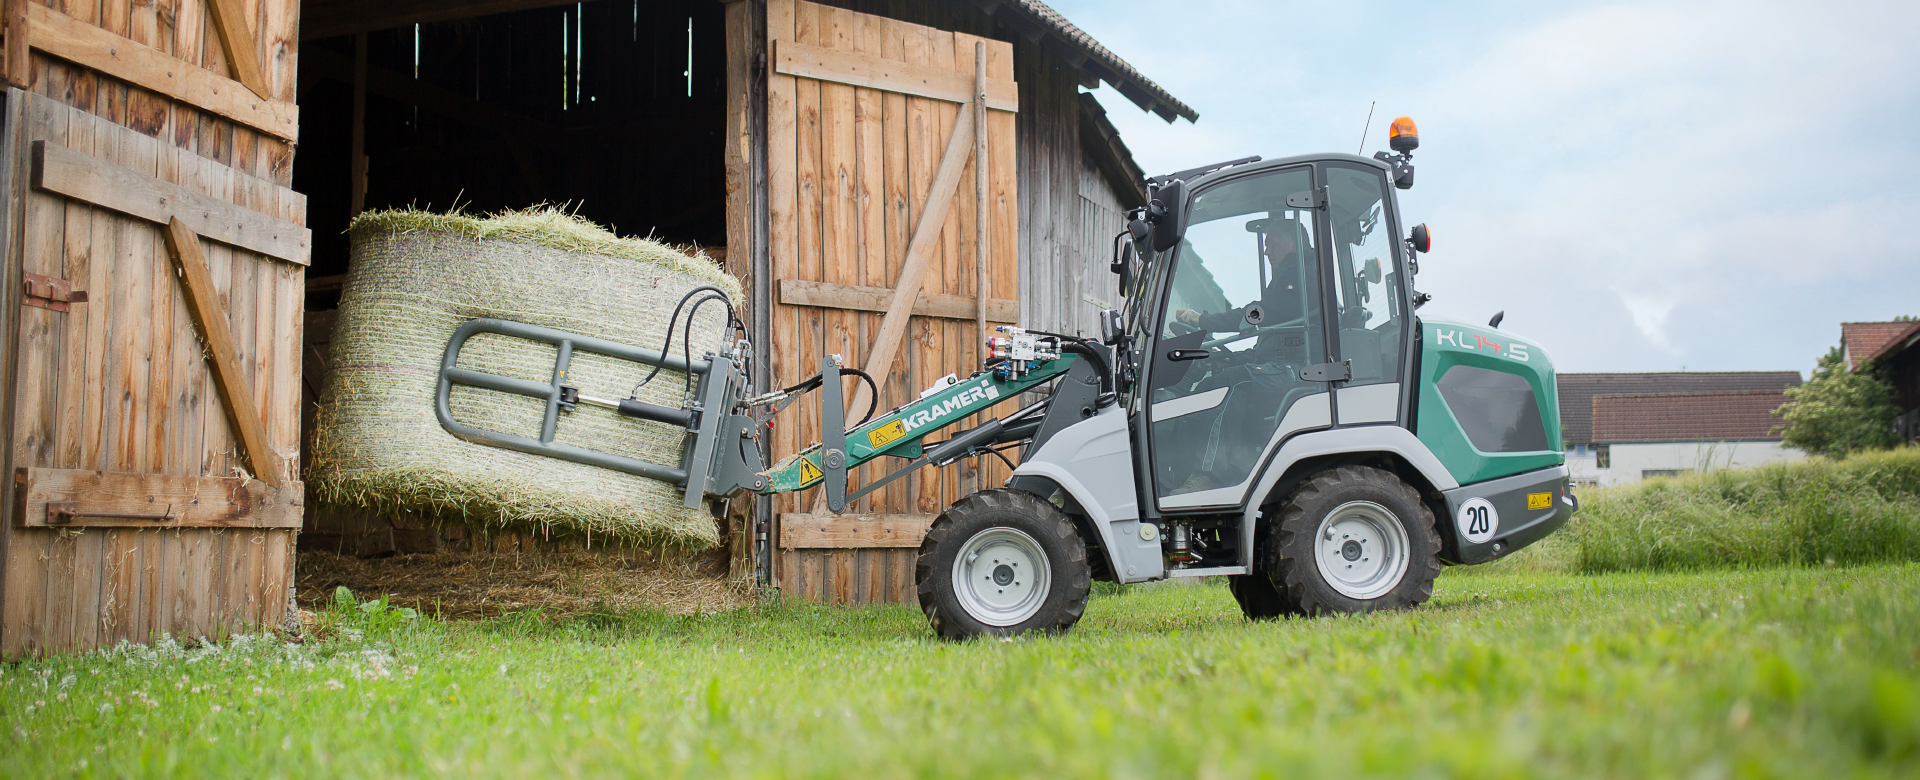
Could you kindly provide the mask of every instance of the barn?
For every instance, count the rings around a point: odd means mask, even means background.
[[[354,545],[340,513],[312,506],[303,495],[301,443],[349,253],[343,229],[362,210],[409,206],[482,212],[553,203],[601,224],[705,252],[742,280],[767,388],[810,376],[827,353],[882,376],[881,405],[901,404],[945,374],[972,370],[983,326],[1010,321],[1052,331],[1089,332],[1114,295],[1104,259],[1125,210],[1144,202],[1142,176],[1099,104],[1081,90],[1102,84],[1168,121],[1197,114],[1038,0],[649,0],[92,0],[14,0],[6,16],[0,175],[8,190],[0,225],[7,284],[24,293],[0,300],[5,486],[0,541],[0,655],[17,658],[172,635],[197,637],[288,621],[299,538]],[[930,518],[956,497],[1006,476],[997,460],[917,473],[837,517],[817,512],[810,494],[756,502],[729,521],[742,566],[792,596],[833,603],[909,601],[912,551]],[[768,455],[776,459],[814,440],[818,409],[799,405],[776,427]],[[384,521],[389,548],[404,519],[358,518],[350,533],[365,536]],[[879,333],[884,312],[897,304],[913,312],[903,333]],[[436,530],[411,543],[442,544],[449,533]]]

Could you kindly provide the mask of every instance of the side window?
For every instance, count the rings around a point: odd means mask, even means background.
[[[1342,359],[1352,360],[1352,385],[1398,382],[1406,307],[1401,294],[1396,238],[1386,212],[1391,206],[1383,176],[1376,169],[1334,164],[1328,168],[1329,207],[1335,262],[1338,344]]]

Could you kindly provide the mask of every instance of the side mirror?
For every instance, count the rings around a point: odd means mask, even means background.
[[[1124,239],[1128,234],[1122,234],[1117,237],[1114,256],[1109,265],[1109,270],[1114,274],[1120,277],[1119,288],[1123,297],[1129,293],[1133,285],[1133,262],[1135,250],[1132,242]],[[1136,219],[1132,224],[1145,225]]]
[[[1424,222],[1413,228],[1409,240],[1409,244],[1416,252],[1423,253],[1429,252],[1431,247],[1431,236],[1429,228]]]
[[[1369,283],[1376,284],[1380,283],[1382,276],[1382,267],[1379,258],[1370,258],[1365,261],[1360,277],[1363,280]]]
[[[1155,252],[1165,252],[1177,246],[1184,234],[1187,214],[1185,210],[1186,186],[1182,180],[1175,179],[1157,189],[1152,203],[1149,207],[1149,218],[1154,222],[1152,234],[1152,245]]]

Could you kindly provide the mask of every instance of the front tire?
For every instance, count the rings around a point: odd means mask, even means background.
[[[1292,607],[1305,614],[1351,613],[1410,608],[1431,598],[1433,582],[1440,572],[1440,543],[1433,516],[1414,489],[1392,473],[1372,467],[1350,466],[1322,471],[1295,489],[1270,532],[1265,569],[1274,587]]]
[[[922,543],[915,570],[919,603],[938,636],[956,640],[984,636],[1012,636],[1036,631],[1054,635],[1070,629],[1083,614],[1090,589],[1091,574],[1086,549],[1071,521],[1058,508],[1034,495],[1019,490],[999,489],[976,492],[953,504],[935,520]]]

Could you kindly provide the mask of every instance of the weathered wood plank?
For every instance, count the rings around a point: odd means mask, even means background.
[[[54,527],[300,528],[303,503],[303,483],[293,482],[277,488],[254,479],[116,472],[76,469],[23,468],[16,472],[15,480],[24,502],[15,524],[31,528]]]
[[[771,72],[767,75],[768,175],[767,192],[769,221],[768,250],[771,275],[776,279],[796,278],[797,264],[797,135],[796,78]],[[772,341],[778,347],[770,351],[770,366],[778,386],[792,385],[803,377],[802,368],[784,347],[797,339],[795,309],[777,306],[769,314]],[[793,40],[795,0],[768,0],[766,10],[768,46],[779,40]],[[776,460],[798,450],[795,426],[777,426],[773,431],[772,455]],[[776,509],[792,507],[795,499],[791,496],[775,496]],[[797,583],[797,574],[791,570],[798,562],[782,558],[782,565],[788,568],[791,581]]]
[[[220,297],[197,238],[183,222],[177,219],[168,225],[166,234],[168,251],[179,269],[186,295],[197,326],[205,339],[228,415],[238,430],[257,477],[271,485],[280,486],[287,481],[284,457],[270,444],[230,328],[226,313],[219,308]]]
[[[196,233],[227,244],[303,265],[308,264],[311,248],[310,229],[134,171],[67,148],[35,140],[32,151],[32,186],[163,225],[180,218]],[[260,182],[257,178],[237,173],[250,184]]]
[[[936,515],[927,514],[815,514],[787,513],[781,515],[782,531],[780,547],[790,549],[858,548],[918,548]]]
[[[871,376],[889,371],[911,316],[911,301],[916,298],[927,273],[931,253],[935,248],[967,159],[971,157],[971,122],[959,122],[954,125],[938,168],[928,189],[927,201],[920,214],[907,254],[906,262],[895,288],[896,296],[885,316],[869,354],[865,369]],[[848,409],[864,409],[868,401],[868,393],[863,382],[852,395]],[[898,296],[899,291],[913,292],[913,298]]]
[[[771,57],[777,73],[958,103],[972,103],[974,91],[973,79],[952,69],[891,60],[871,55],[796,42],[776,41]],[[987,101],[990,109],[1009,112],[1018,111],[1018,85],[1012,80],[989,79],[987,83]]]
[[[884,313],[890,310],[895,291],[889,288],[781,278],[775,285],[776,301],[789,305]],[[971,296],[922,291],[911,309],[912,316],[960,320],[974,320],[976,303]],[[988,321],[1000,323],[1018,322],[1019,300],[995,299],[988,304]]]
[[[32,86],[32,78],[30,48],[28,42],[32,34],[29,7],[35,4],[24,0],[7,0],[7,34],[5,38],[5,67],[7,84],[25,90]]]
[[[298,139],[298,107],[290,102],[271,100],[250,93],[244,86],[204,68],[187,65],[165,53],[41,5],[29,2],[30,45],[47,53],[190,104],[289,141]]]

